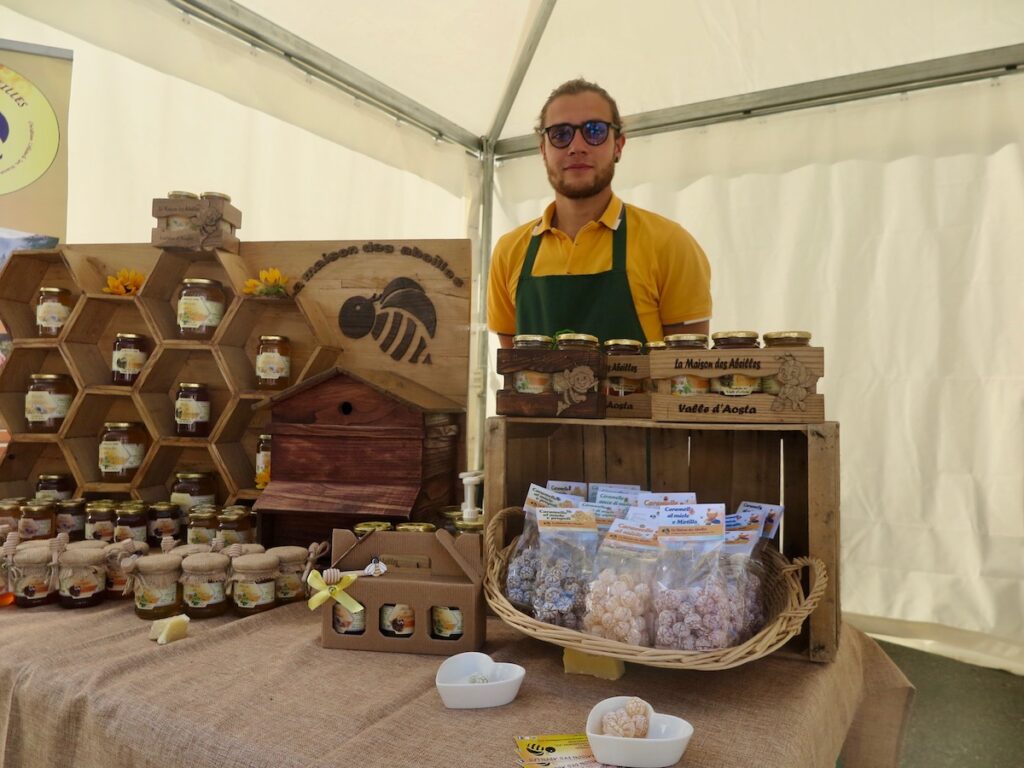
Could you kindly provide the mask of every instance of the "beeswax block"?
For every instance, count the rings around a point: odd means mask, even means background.
[[[186,637],[190,620],[188,616],[184,615],[178,615],[170,618],[157,640],[158,645],[163,645]]]
[[[157,640],[160,645],[164,644],[170,640],[161,641],[160,638],[168,627],[175,622],[183,626],[180,637],[184,637],[187,632],[187,627],[190,620],[188,616],[184,615],[179,615],[168,618],[157,620],[151,623],[149,638],[151,640]],[[177,636],[171,639],[179,639]]]
[[[565,648],[563,654],[563,663],[565,674],[584,674],[607,680],[618,680],[625,672],[625,666],[622,660],[590,654],[570,648]]]

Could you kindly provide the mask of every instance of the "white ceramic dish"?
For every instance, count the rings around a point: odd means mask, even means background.
[[[440,666],[435,678],[435,684],[445,706],[452,709],[497,707],[510,703],[517,695],[525,675],[525,669],[519,665],[494,661],[488,654],[470,652],[455,655],[445,660]],[[470,682],[471,678],[483,679],[487,682]]]
[[[675,765],[682,757],[694,732],[692,725],[683,719],[671,715],[651,713],[648,736],[644,738],[631,738],[603,735],[601,721],[605,713],[624,707],[632,697],[620,696],[606,699],[598,703],[589,714],[586,727],[586,734],[595,758],[599,762],[627,768],[664,768]]]

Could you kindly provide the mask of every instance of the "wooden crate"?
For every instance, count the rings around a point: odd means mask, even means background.
[[[193,199],[189,198],[153,199],[152,214],[157,220],[157,226],[151,232],[151,244],[156,247],[169,250],[195,251],[220,249],[238,254],[240,242],[234,234],[241,225],[241,212],[224,198]],[[189,219],[191,225],[187,228],[174,228],[169,222],[173,219]],[[230,235],[222,227],[222,223],[230,224]]]
[[[505,386],[496,393],[496,412],[503,415],[530,416],[556,416],[564,418],[603,418],[605,414],[605,397],[599,390],[599,382],[604,377],[605,356],[598,350],[506,349],[497,349],[497,372],[505,377]],[[554,392],[529,394],[516,391],[514,379],[516,374],[525,371],[534,371],[551,375]]]
[[[651,392],[644,391],[626,395],[615,394],[614,385],[602,383],[602,389],[605,395],[606,406],[605,415],[612,418],[651,419]],[[606,382],[614,377],[643,382],[650,378],[650,363],[647,355],[607,355],[605,360]]]
[[[505,507],[522,505],[530,482],[543,484],[549,479],[638,484],[654,491],[695,491],[700,502],[724,502],[731,511],[743,500],[785,504],[786,509],[779,543],[781,551],[789,558],[810,554],[825,561],[829,579],[826,593],[800,634],[788,647],[811,661],[830,661],[835,658],[840,623],[839,584],[839,427],[838,423],[745,425],[674,423],[612,419],[585,423],[564,419],[498,417],[487,419],[484,509],[488,516]]]

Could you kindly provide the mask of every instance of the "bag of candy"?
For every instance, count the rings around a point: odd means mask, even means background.
[[[592,512],[584,509],[542,508],[537,510],[537,520],[540,540],[539,563],[533,597],[533,615],[538,620],[572,629],[580,629],[586,605],[585,600],[592,575],[598,540],[597,526]]]
[[[650,647],[652,643],[652,617],[651,587],[658,559],[657,527],[616,518],[612,523],[597,554],[594,580],[590,582],[583,624],[584,631],[602,637],[638,646]]]

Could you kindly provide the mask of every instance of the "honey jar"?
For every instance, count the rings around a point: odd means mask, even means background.
[[[175,474],[176,480],[171,489],[170,501],[178,505],[182,513],[187,513],[195,506],[205,504],[215,504],[216,500],[214,480],[209,473],[201,472],[180,472]]]
[[[102,549],[107,569],[107,582],[106,595],[107,599],[123,600],[132,597],[131,591],[125,592],[128,577],[121,565],[121,560],[133,555],[142,557],[148,554],[150,550],[148,544],[131,540],[126,540],[113,544],[108,544]]]
[[[98,540],[113,543],[116,517],[115,509],[111,505],[88,503],[86,507],[86,513],[85,536],[87,540]]]
[[[365,632],[366,610],[351,612],[345,607],[333,600],[332,627],[337,634],[357,635],[361,635]]]
[[[128,482],[134,477],[144,458],[149,442],[148,434],[141,424],[134,422],[106,422],[99,442],[99,467],[102,479],[107,482]]]
[[[357,538],[361,538],[374,531],[389,531],[393,529],[392,523],[385,521],[364,521],[354,525],[352,529]]]
[[[459,520],[455,522],[455,526],[458,535],[469,534],[469,533],[482,534],[484,530],[484,522],[482,518],[478,517],[477,519],[471,520]]]
[[[28,433],[54,433],[58,432],[66,417],[74,395],[74,388],[71,378],[64,374],[32,374],[25,398],[25,416]]]
[[[58,589],[58,601],[61,607],[70,609],[91,607],[100,604],[104,599],[106,590],[107,572],[104,550],[79,548],[72,550],[66,550],[59,556]]]
[[[227,203],[231,203],[231,198],[228,194],[214,191],[202,192],[202,200],[222,200]],[[235,230],[233,225],[222,217],[218,223],[218,227],[222,236],[233,236]]]
[[[187,213],[179,215],[172,215],[167,217],[167,229],[176,231],[189,230],[198,232],[199,228],[197,220],[191,215]],[[167,194],[168,199],[187,200],[198,200],[199,196],[194,193],[186,191],[172,191]]]
[[[70,499],[73,493],[73,484],[68,474],[40,474],[36,483],[35,499],[56,501]]]
[[[463,636],[464,628],[462,611],[458,607],[442,606],[431,606],[431,637],[443,640],[458,640]]]
[[[811,333],[803,331],[782,331],[780,332],[768,332],[763,335],[764,345],[766,349],[809,347],[811,338]],[[780,394],[781,386],[776,375],[769,375],[761,378],[761,391],[767,394],[776,395]]]
[[[86,500],[81,498],[59,500],[57,504],[56,524],[58,533],[67,533],[70,542],[78,542],[85,539],[86,509]]]
[[[212,338],[223,317],[226,297],[222,284],[217,280],[201,278],[184,278],[177,305],[177,315],[178,337],[183,339],[198,340],[208,340]]]
[[[275,592],[277,604],[282,604],[301,601],[306,599],[306,591],[302,579],[309,553],[306,548],[295,546],[282,546],[269,549],[265,554],[277,556],[279,563],[279,573],[276,580]]]
[[[188,519],[187,544],[211,544],[218,530],[217,513],[212,510],[199,510],[190,512]]]
[[[116,385],[132,385],[137,379],[148,358],[148,339],[143,335],[131,333],[117,333],[114,338],[111,366],[112,383]]]
[[[255,363],[256,371],[257,389],[266,390],[278,390],[286,388],[290,382],[291,348],[288,337],[275,335],[261,335],[259,341]]]
[[[124,570],[128,576],[127,587],[134,593],[135,612],[138,617],[147,620],[162,619],[183,612],[182,588],[179,582],[181,571],[181,558],[171,554],[161,554],[142,557],[126,565]]]
[[[396,525],[395,530],[399,532],[412,532],[431,533],[435,532],[436,528],[434,524],[427,522],[404,522]]]
[[[406,604],[395,603],[382,605],[379,612],[380,630],[383,635],[390,637],[411,637],[415,631],[415,613],[413,608]]]
[[[114,542],[129,540],[146,543],[148,536],[148,519],[144,505],[126,505],[119,508],[115,521]]]
[[[692,374],[680,374],[672,377],[668,380],[669,394],[680,396],[702,395],[708,393],[710,388],[710,378]],[[682,352],[689,350],[708,350],[708,337],[704,334],[671,334],[664,339],[667,350]]]
[[[726,374],[710,379],[710,392],[729,396],[744,396],[760,392],[761,379],[743,374]],[[729,331],[713,333],[714,349],[732,350],[755,349],[759,348],[759,333],[751,331]]]
[[[553,391],[551,373],[534,370],[522,370],[513,372],[513,386],[516,392],[523,394],[541,394]],[[552,346],[552,337],[544,335],[537,335],[523,334],[514,336],[513,345],[514,349],[523,349],[550,350]]]
[[[183,382],[178,385],[175,401],[174,415],[176,435],[184,437],[205,437],[209,435],[211,414],[209,393],[205,384],[187,382]]]
[[[253,539],[253,533],[250,515],[248,510],[237,510],[229,511],[225,510],[217,517],[218,529],[226,545],[238,543],[251,543]]]
[[[163,537],[170,537],[181,540],[182,536],[183,515],[178,503],[169,502],[158,502],[149,506],[148,517],[148,543],[153,547],[160,547]]]
[[[82,540],[75,542],[70,542],[67,546],[67,550],[86,549],[93,549],[101,551],[105,550],[109,546],[106,542],[95,540]]]
[[[276,606],[276,581],[280,564],[277,556],[264,553],[243,555],[232,560],[232,591],[235,613],[241,616],[247,616],[269,610]]]
[[[589,334],[567,333],[556,334],[555,340],[558,350],[598,350],[598,345],[599,341],[597,337]]]
[[[456,533],[456,523],[463,519],[463,512],[461,506],[456,505],[452,506],[448,506],[440,508],[440,515],[443,520],[443,528],[454,536]]]
[[[609,375],[602,383],[602,390],[606,396],[626,396],[644,392],[644,380],[640,379]],[[641,356],[643,349],[643,343],[637,340],[627,339],[612,339],[604,342],[604,352],[610,356]],[[610,374],[614,365],[622,369],[629,366],[629,362],[617,362],[608,364]]]
[[[36,310],[37,333],[39,337],[54,338],[60,335],[62,329],[67,321],[73,306],[73,300],[69,290],[57,287],[40,287],[37,295]]]
[[[12,567],[9,574],[16,605],[22,608],[30,608],[52,603],[55,598],[55,590],[51,589],[51,581],[52,571],[50,550],[48,546],[38,546],[24,549],[20,548],[14,553]]]
[[[11,532],[18,530],[18,522],[21,516],[21,512],[20,507],[23,501],[16,499],[4,499],[0,501],[0,526],[7,526]]]
[[[272,434],[260,434],[257,441],[256,458],[255,488],[262,490],[269,484],[271,477],[271,456]]]
[[[27,502],[21,506],[21,516],[18,522],[18,532],[21,542],[51,539],[56,536],[56,509],[53,501],[43,500]]]
[[[215,553],[192,554],[182,561],[182,574],[181,579],[185,612],[191,618],[201,619],[222,615],[228,610],[229,604],[226,593],[226,585],[230,560],[226,555]]]

